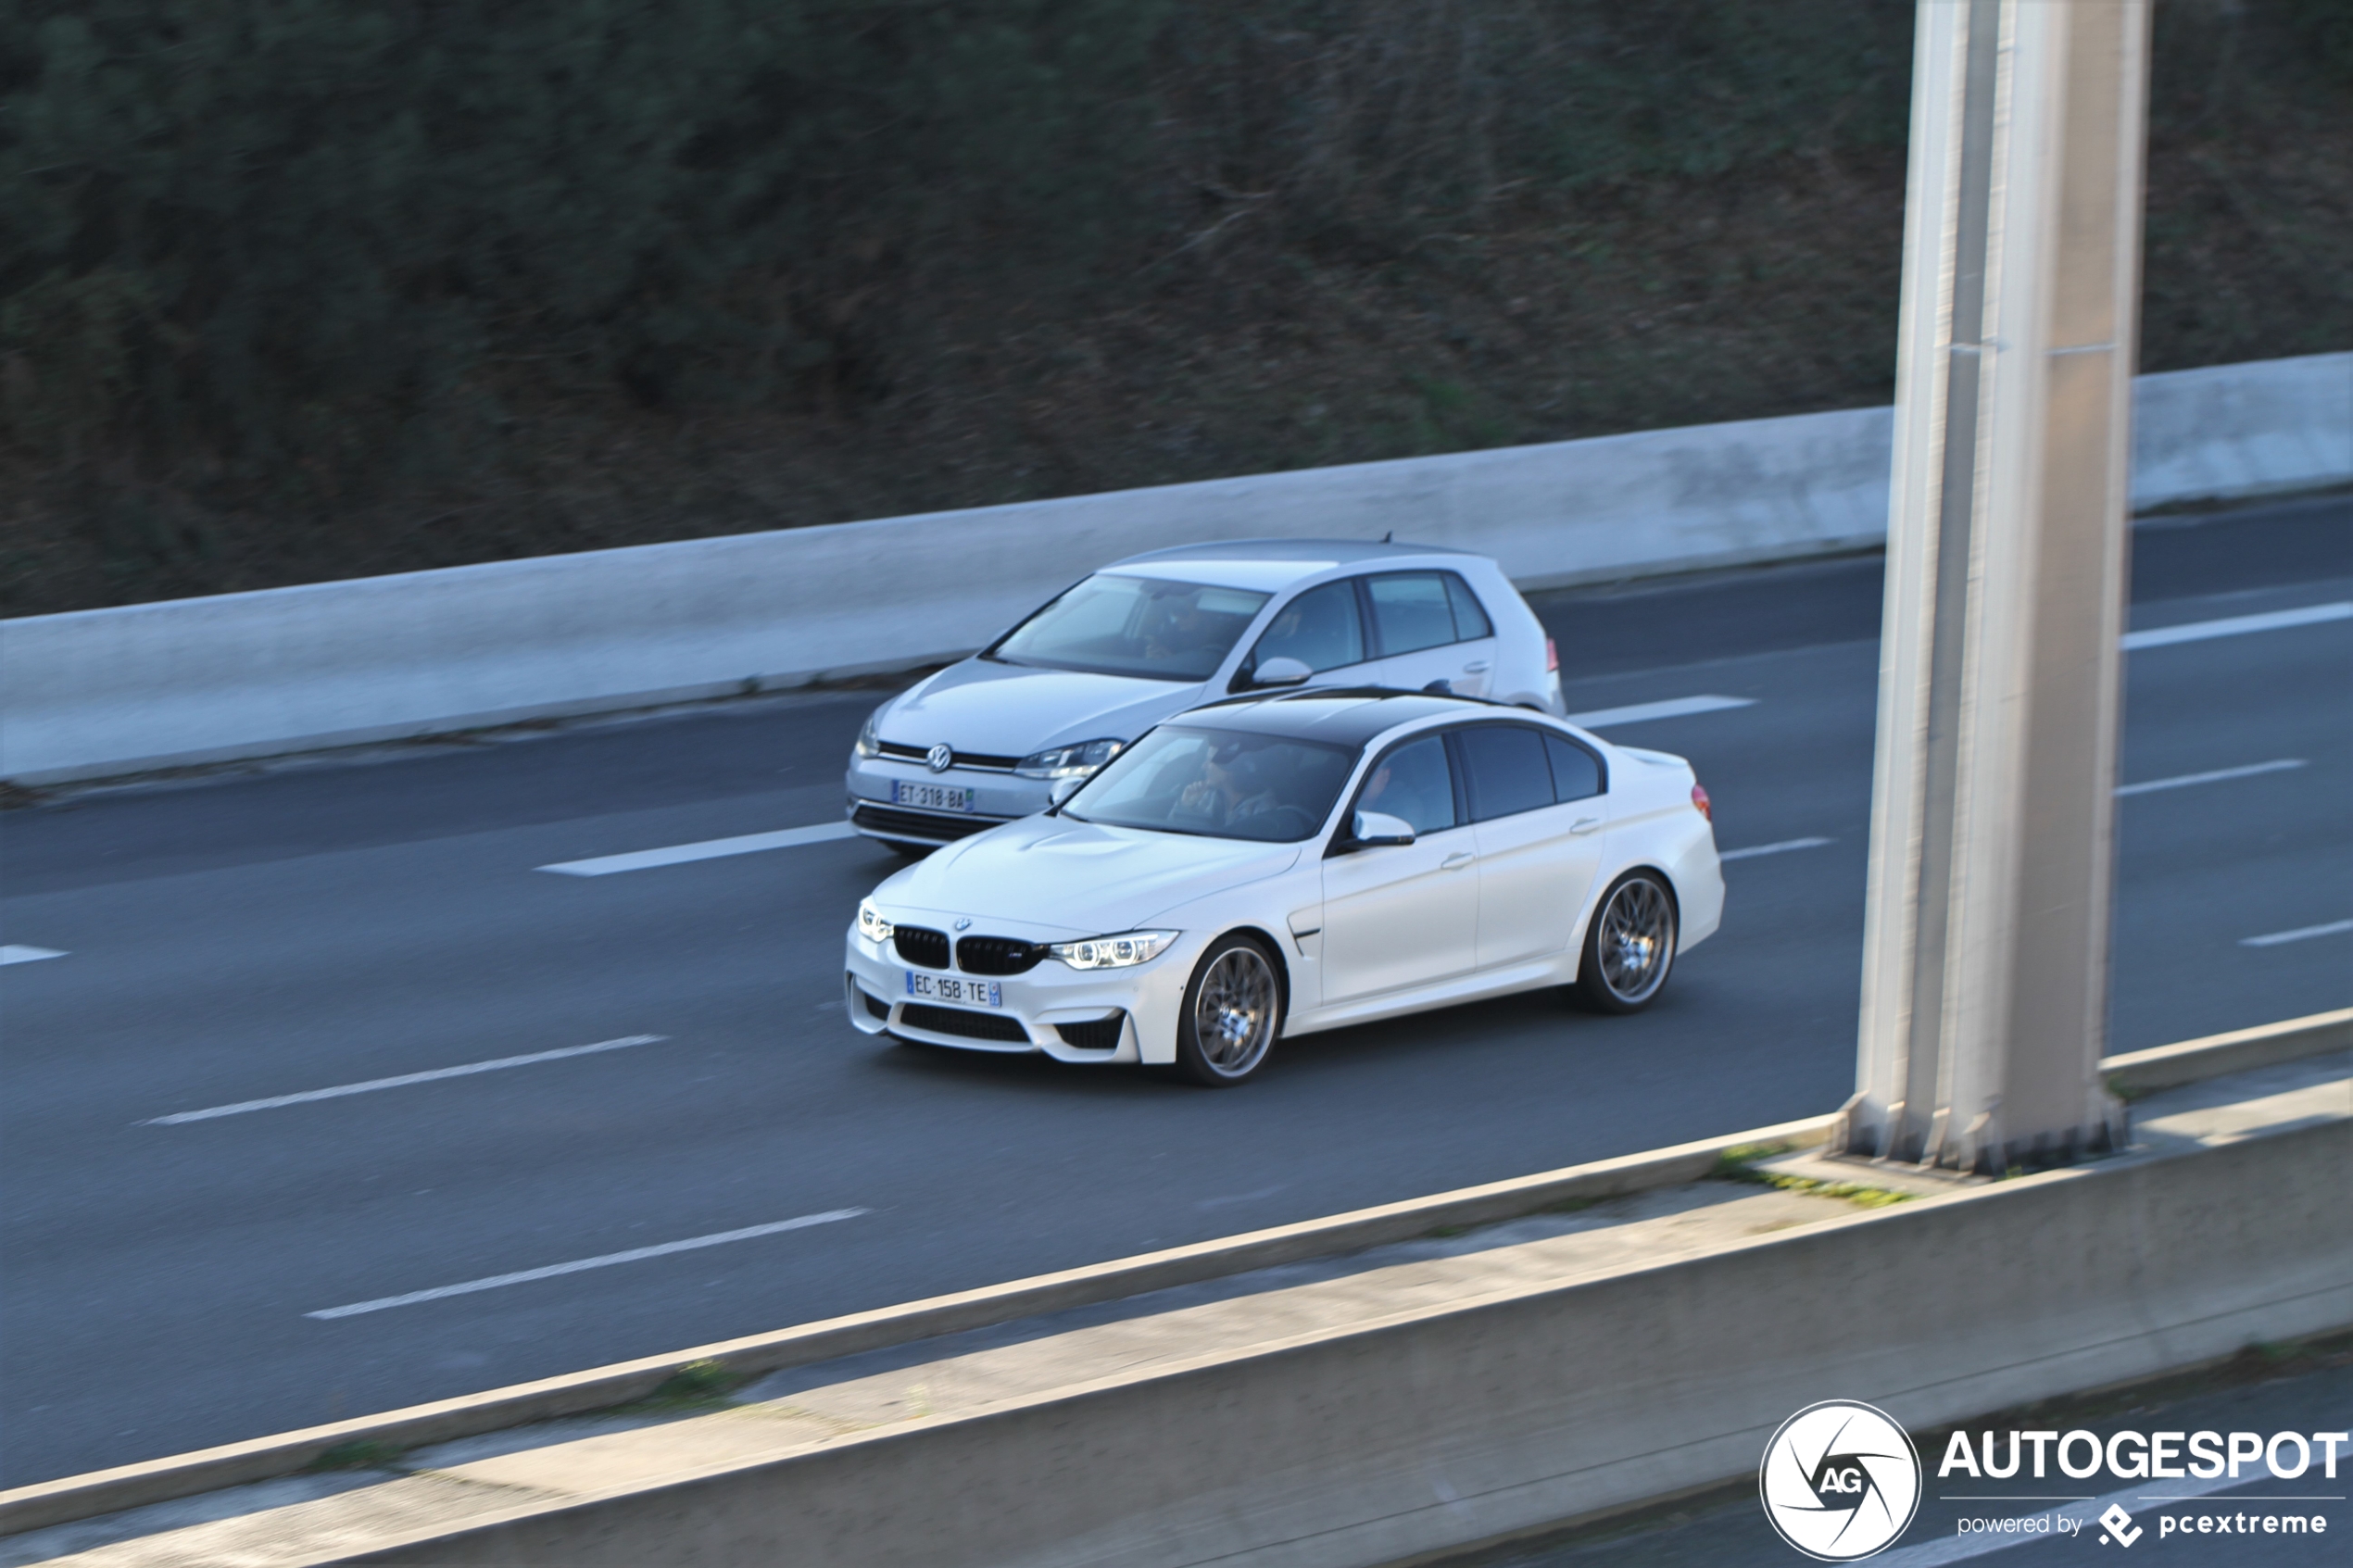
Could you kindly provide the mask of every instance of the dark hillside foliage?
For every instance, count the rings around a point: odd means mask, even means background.
[[[1883,400],[1890,388],[1913,6],[1892,0],[16,0],[0,13],[0,602],[11,615],[709,533]],[[2164,0],[2159,11],[2144,362],[2152,369],[2353,346],[2353,0]]]

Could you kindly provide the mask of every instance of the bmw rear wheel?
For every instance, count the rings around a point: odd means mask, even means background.
[[[1176,1064],[1183,1074],[1199,1085],[1223,1086],[1241,1083],[1260,1069],[1279,1032],[1282,1013],[1281,980],[1265,950],[1249,937],[1229,935],[1214,944],[1201,960],[1186,990],[1177,1033]]]
[[[1630,1013],[1650,1005],[1664,986],[1673,965],[1678,934],[1677,909],[1672,893],[1657,872],[1639,869],[1623,876],[1604,895],[1587,931],[1576,988],[1588,1006],[1606,1013]]]

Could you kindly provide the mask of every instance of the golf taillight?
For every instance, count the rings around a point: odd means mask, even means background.
[[[1703,786],[1695,783],[1691,791],[1692,801],[1696,809],[1712,823],[1712,811],[1709,795]]]
[[[1557,671],[1559,665],[1555,641],[1548,636],[1546,643],[1547,671]]]

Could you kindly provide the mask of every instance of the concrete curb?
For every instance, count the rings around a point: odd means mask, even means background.
[[[1872,547],[1884,537],[1892,409],[1852,409],[1262,475],[0,621],[0,776],[29,787],[709,698],[937,662],[979,646],[1093,565],[1154,547],[1241,537],[1400,538],[1487,553],[1529,588],[1620,579]],[[2326,487],[2353,481],[2353,354],[2333,354],[2137,377],[2133,505],[2141,508]]]
[[[2217,1076],[2353,1048],[2353,1007],[2103,1059],[2099,1069],[2111,1089],[2127,1098]]]
[[[1769,1143],[1798,1149],[1823,1144],[1838,1118],[1824,1115],[1645,1152],[820,1322],[517,1386],[0,1492],[0,1537],[296,1473],[338,1448],[365,1444],[402,1449],[611,1407],[645,1398],[689,1362],[714,1361],[741,1374],[759,1374],[1059,1311],[1415,1238],[1439,1229],[1495,1223],[1568,1203],[1621,1196],[1705,1178],[1728,1150]],[[2344,1048],[2353,1023],[2352,1009],[2104,1060],[2111,1082],[2162,1086],[2134,1074],[2161,1072],[2164,1087]]]

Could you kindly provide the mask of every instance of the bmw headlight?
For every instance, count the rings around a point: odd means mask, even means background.
[[[1136,966],[1155,958],[1176,940],[1179,933],[1169,931],[1134,932],[1073,942],[1050,945],[1049,952],[1075,969],[1087,970]]]
[[[894,935],[895,926],[881,916],[870,900],[862,900],[857,916],[857,927],[862,936],[877,943],[887,942]]]
[[[1126,743],[1118,739],[1109,738],[1043,749],[1023,759],[1015,767],[1016,774],[1026,778],[1049,780],[1089,776],[1116,757]]]
[[[854,755],[861,759],[871,759],[880,754],[880,744],[877,734],[876,724],[883,709],[879,708],[868,717],[858,736],[854,746]]]

